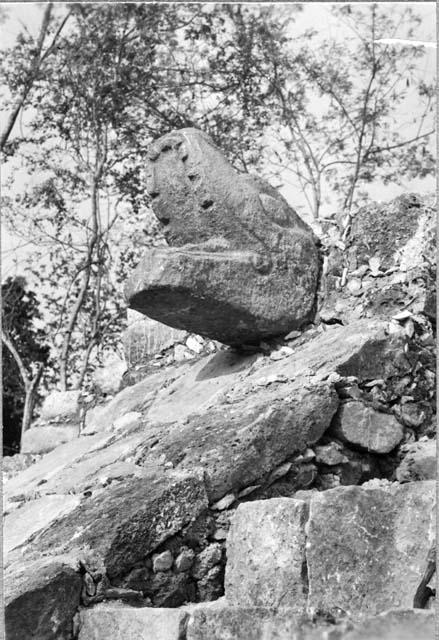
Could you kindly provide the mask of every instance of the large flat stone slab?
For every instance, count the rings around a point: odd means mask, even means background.
[[[242,504],[235,512],[227,540],[227,561],[225,579],[225,595],[228,602],[240,607],[268,607],[275,611],[285,609],[301,613],[305,612],[307,597],[306,584],[304,580],[305,550],[305,529],[308,507],[304,501],[285,498],[278,498]]]
[[[237,173],[205,134],[195,129],[183,129],[163,136],[151,147],[147,164],[147,189],[151,197],[154,212],[165,225],[165,235],[170,247],[147,250],[129,282],[126,291],[130,307],[168,325],[230,344],[257,343],[264,337],[285,334],[307,321],[313,314],[320,263],[316,239],[311,230],[273,187],[264,181],[250,175]]]
[[[103,603],[88,609],[83,609],[78,615],[78,625],[79,631],[78,640],[182,640],[183,632],[188,614],[184,610],[167,608],[137,608],[124,606],[120,603]]]
[[[60,426],[54,425],[43,425],[31,428],[24,432],[21,442],[21,453],[44,454],[69,441],[79,437],[79,424],[75,425],[64,425]]]
[[[77,496],[69,495],[48,495],[36,500],[25,502],[22,506],[6,516],[3,521],[3,551],[6,556],[10,550],[21,545],[35,533],[49,526],[54,521],[77,507],[80,501]]]
[[[84,551],[91,550],[101,558],[110,578],[120,575],[150,553],[160,544],[202,513],[207,508],[207,499],[202,479],[192,476],[163,476],[152,474],[151,477],[131,479],[110,485],[105,493],[100,493],[85,500],[67,515],[55,521],[50,528],[43,531],[28,543],[26,553],[31,556],[43,553],[58,554],[67,552],[74,553],[81,559]]]
[[[342,609],[353,617],[376,614],[391,608],[411,608],[416,590],[426,567],[427,555],[434,541],[435,503],[435,481],[428,481],[386,485],[377,481],[372,481],[363,486],[341,487],[315,494],[310,502],[310,514],[307,526],[307,559],[309,590],[308,606],[313,610],[331,611]]]

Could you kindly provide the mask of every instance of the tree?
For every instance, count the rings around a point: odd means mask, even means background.
[[[20,113],[23,109],[33,87],[44,72],[44,64],[47,58],[53,54],[56,49],[58,39],[70,15],[69,11],[60,22],[55,20],[53,16],[53,2],[48,2],[45,7],[41,25],[36,41],[29,35],[21,35],[19,44],[21,60],[16,58],[16,63],[13,68],[9,70],[8,84],[13,92],[10,109],[4,128],[0,135],[0,152],[5,151],[10,135]],[[48,36],[52,36],[48,46],[44,49],[45,42]]]
[[[427,85],[423,78],[416,77],[417,62],[423,48],[407,46],[400,48],[379,45],[376,41],[386,36],[396,37],[400,34],[412,38],[419,21],[412,8],[391,8],[374,4],[364,7],[336,6],[331,10],[346,27],[347,36],[342,43],[329,38],[313,45],[317,32],[305,33],[305,41],[301,48],[278,59],[278,66],[289,70],[284,82],[279,81],[275,73],[270,83],[281,104],[281,116],[273,128],[282,142],[279,149],[274,149],[271,161],[278,167],[279,173],[289,172],[299,184],[307,198],[309,209],[315,219],[319,217],[324,194],[330,192],[337,194],[340,208],[350,213],[362,186],[376,180],[401,182],[406,177],[425,176],[434,172],[434,159],[426,144],[434,132],[434,84]],[[417,127],[411,135],[401,135],[397,112],[413,83],[417,84],[420,101],[423,105],[417,117]],[[298,111],[294,105],[297,90],[303,95],[304,108]]]
[[[14,172],[3,199],[4,221],[15,234],[35,244],[28,268],[38,289],[58,357],[55,365],[61,388],[81,388],[106,347],[114,344],[123,326],[124,307],[122,285],[140,253],[131,238],[147,225],[144,241],[160,240],[160,230],[153,224],[143,180],[143,166],[151,140],[175,128],[197,126],[212,136],[238,170],[257,170],[279,184],[289,173],[307,196],[310,210],[317,218],[328,191],[335,194],[348,213],[361,196],[361,189],[377,174],[384,180],[398,179],[393,161],[397,153],[404,175],[431,172],[429,151],[422,152],[432,95],[430,86],[420,85],[419,90],[427,106],[414,140],[401,138],[391,121],[405,94],[406,73],[414,75],[418,49],[406,49],[400,57],[391,49],[377,51],[373,39],[396,30],[398,18],[405,15],[407,29],[417,23],[414,15],[401,8],[401,16],[378,7],[336,9],[339,20],[345,20],[356,33],[344,46],[327,38],[314,45],[316,34],[309,31],[293,37],[291,29],[300,7],[249,5],[77,4],[59,9],[58,26],[70,12],[52,54],[46,57],[24,103],[28,123],[22,136],[16,135],[8,147],[10,166],[25,167],[31,182],[24,189],[20,181],[14,189]],[[12,95],[28,52],[27,40],[22,40],[4,57],[3,72]]]
[[[42,318],[35,293],[27,288],[24,278],[16,278],[8,278],[2,286],[2,327],[3,409],[4,447],[6,454],[19,450],[20,442],[23,434],[30,426],[38,397],[39,387],[44,369],[49,361],[49,346],[47,345],[45,332],[35,325],[35,321]]]

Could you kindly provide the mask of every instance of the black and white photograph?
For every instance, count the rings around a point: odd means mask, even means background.
[[[0,2],[1,321],[2,353],[2,639],[16,640],[439,640],[436,606],[437,448],[436,442],[437,120],[437,2]]]

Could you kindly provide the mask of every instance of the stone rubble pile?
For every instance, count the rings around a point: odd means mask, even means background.
[[[77,397],[69,413],[51,409],[44,419],[80,425],[80,436],[61,444],[19,472],[10,471],[4,487],[6,616],[7,640],[205,640],[430,640],[433,634],[435,509],[435,319],[429,279],[433,220],[430,202],[411,195],[370,209],[342,222],[323,238],[324,264],[316,303],[317,283],[299,279],[308,263],[296,261],[304,246],[315,247],[311,234],[264,184],[233,175],[204,136],[186,130],[161,139],[151,155],[149,191],[168,232],[170,258],[153,252],[165,276],[140,266],[129,287],[133,304],[151,317],[134,317],[124,337],[128,371],[117,362],[112,374],[99,373],[101,401],[85,406]],[[232,264],[228,286],[237,290],[239,273],[248,274],[250,264],[267,287],[264,303],[257,310],[233,305],[230,316],[222,304],[232,290],[220,286],[226,261]],[[281,281],[294,309],[290,323],[268,318],[266,306],[274,306]],[[246,231],[265,210],[268,244],[264,251]],[[293,274],[281,276],[285,237],[296,243]],[[177,287],[189,287],[193,275],[195,284],[188,313]],[[202,296],[207,294],[204,268],[218,289],[202,310]],[[216,336],[231,344],[246,335],[245,344],[229,348],[214,342]],[[397,218],[400,230],[390,244],[389,233]],[[307,292],[308,306],[298,302],[298,291]],[[177,175],[174,193],[168,187],[171,171]],[[240,188],[249,202],[247,210],[238,198]],[[230,195],[223,194],[225,177],[231,181]],[[268,266],[255,260],[270,255]],[[278,246],[272,231],[280,227]],[[250,261],[241,253],[255,251]],[[169,320],[178,330],[158,322]]]

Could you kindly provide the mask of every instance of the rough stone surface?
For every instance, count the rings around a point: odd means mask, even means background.
[[[363,615],[373,615],[391,608],[402,607],[412,607],[415,593],[425,569],[427,555],[434,538],[434,511],[435,481],[418,482],[401,485],[372,481],[360,487],[341,487],[312,495],[309,519],[307,526],[307,558],[309,589],[308,605],[311,609],[330,612],[341,609],[354,618]]]
[[[103,366],[95,370],[93,374],[93,381],[101,394],[116,394],[120,389],[123,377],[127,367],[126,363],[114,353],[108,355],[104,362]]]
[[[40,454],[48,453],[57,447],[78,437],[79,433],[79,425],[65,425],[61,426],[49,425],[41,425],[43,426],[32,427],[24,432],[21,442],[21,453]]]
[[[119,604],[112,604],[102,603],[90,609],[83,609],[79,614],[78,619],[79,633],[78,640],[181,640],[187,613],[179,609],[164,608],[160,609],[127,607]]]
[[[210,605],[212,606],[196,606],[191,612],[188,622],[186,640],[338,640],[342,636],[333,634],[334,628],[326,625],[314,625],[298,618],[295,610],[276,612],[269,608],[260,607],[256,608]]]
[[[385,612],[375,617],[369,618],[365,620],[355,629],[343,636],[343,640],[433,640],[435,633],[435,614],[433,610],[410,609],[398,609]]]
[[[10,550],[23,544],[33,534],[49,526],[55,520],[77,507],[79,503],[79,497],[71,495],[67,496],[63,495],[50,495],[29,502],[25,502],[22,506],[6,516],[3,521],[3,550],[4,554],[8,554]]]
[[[80,395],[80,391],[73,390],[61,392],[56,391],[49,394],[44,400],[41,411],[41,419],[44,421],[57,420],[76,419],[78,416],[78,403]]]
[[[163,552],[154,556],[153,557],[153,569],[155,573],[161,571],[165,571],[171,568],[173,563],[173,557],[171,551],[167,550]]]
[[[73,628],[73,617],[78,606],[82,581],[74,562],[67,558],[45,558],[32,562],[22,563],[17,567],[12,567],[6,570],[4,577],[5,628],[7,640],[21,640],[33,638],[40,640],[70,640]]]
[[[154,356],[171,347],[178,342],[183,342],[187,336],[187,332],[173,328],[161,323],[146,317],[142,314],[131,311],[131,313],[136,313],[137,319],[129,324],[122,337],[125,357],[127,363],[129,367],[135,366],[137,364],[146,362]]]
[[[200,514],[208,505],[202,481],[195,477],[153,477],[149,478],[133,479],[109,486],[106,492],[90,498],[67,515],[53,523],[49,530],[45,531],[39,536],[37,550],[53,553],[76,549],[79,557],[82,549],[90,548],[103,559],[109,577],[120,575],[158,547],[163,542]]]
[[[359,385],[376,378],[397,378],[410,369],[400,336],[386,336],[383,322],[366,321],[344,326],[334,326],[321,333],[310,332],[294,341],[292,352],[275,362],[269,356],[241,354],[226,350],[190,363],[166,367],[123,392],[99,409],[104,428],[111,430],[115,422],[132,410],[142,415],[139,424],[127,433],[122,430],[80,437],[59,447],[5,484],[9,514],[23,502],[49,495],[80,497],[80,505],[27,538],[24,545],[11,550],[5,562],[8,567],[52,554],[71,553],[91,575],[90,555],[99,559],[100,585],[109,580],[112,587],[139,589],[156,606],[180,606],[183,602],[222,596],[224,557],[197,580],[190,573],[192,567],[181,573],[174,567],[154,574],[151,555],[170,549],[175,559],[183,546],[194,548],[197,556],[215,540],[224,540],[228,531],[228,510],[210,512],[206,509],[229,494],[247,500],[258,499],[257,490],[275,496],[284,481],[296,490],[311,485],[317,469],[309,457],[309,447],[317,443],[328,428],[339,403],[337,383],[344,376],[357,376]],[[25,569],[23,579],[31,583]]]
[[[404,428],[393,415],[379,412],[359,402],[348,402],[340,407],[332,429],[333,434],[344,441],[367,451],[383,454],[392,451],[402,440],[404,433]]]
[[[404,457],[402,461],[396,470],[396,478],[399,482],[403,482],[423,480],[435,480],[437,471],[436,440],[431,439],[411,443],[403,447]]]
[[[341,321],[345,323],[363,317],[388,317],[403,310],[418,313],[424,313],[432,319],[436,316],[435,270],[436,258],[436,210],[435,197],[422,197],[412,194],[405,194],[388,203],[375,203],[358,210],[354,216],[345,220],[337,220],[337,224],[330,224],[322,241],[328,248],[328,259],[324,266],[321,284],[319,311],[320,317],[326,321]]]
[[[149,155],[147,185],[155,214],[166,225],[165,236],[171,248],[158,247],[147,251],[128,284],[126,292],[130,307],[171,326],[215,339],[227,344],[255,343],[267,336],[284,334],[299,327],[311,317],[314,307],[319,268],[317,242],[311,230],[268,183],[246,174],[238,174],[206,135],[194,129],[183,129],[166,135],[154,144]]]
[[[305,502],[286,498],[278,498],[270,500],[254,502],[240,505],[233,518],[227,541],[227,561],[225,579],[225,595],[227,600],[235,606],[268,607],[277,610],[287,609],[304,612],[306,604],[306,592],[303,576],[305,557],[305,525],[307,514],[307,506]]]

